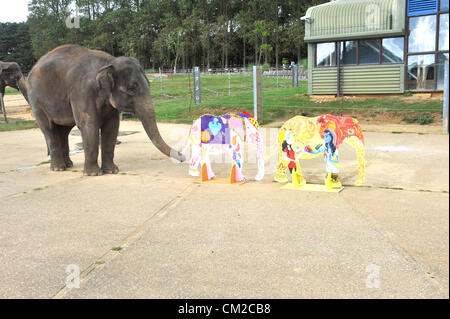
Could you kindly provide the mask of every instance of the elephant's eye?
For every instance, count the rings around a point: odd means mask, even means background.
[[[130,86],[128,86],[127,91],[132,94],[135,94],[137,91],[137,86],[138,85],[134,84]]]

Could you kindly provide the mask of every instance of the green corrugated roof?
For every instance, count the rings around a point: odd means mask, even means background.
[[[307,9],[306,16],[311,20],[305,22],[305,41],[312,41],[316,42],[321,41],[376,37],[403,35],[405,27],[405,0],[337,0],[313,7]]]

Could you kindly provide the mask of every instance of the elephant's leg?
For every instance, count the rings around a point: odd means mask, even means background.
[[[106,174],[116,174],[120,171],[113,161],[114,157],[114,152],[118,134],[120,122],[120,116],[119,112],[115,112],[112,116],[101,128],[101,147],[102,167],[102,172]]]
[[[332,163],[328,157],[326,160],[327,175],[325,178],[325,183],[328,189],[335,188],[339,188],[343,186],[339,180],[339,162],[337,161],[333,162]]]
[[[243,153],[242,145],[237,144],[240,146],[235,149],[233,148],[228,148],[229,153],[231,158],[232,158],[232,168],[234,165],[235,169],[235,178],[236,182],[239,182],[245,180],[245,178],[243,174],[242,173],[243,164],[244,160]],[[235,150],[238,149],[238,151]]]
[[[202,158],[201,163],[202,167],[205,163],[207,172],[208,179],[213,179],[215,176],[214,172],[213,172],[209,156],[209,146],[207,146],[203,145],[202,150]]]
[[[360,186],[364,184],[365,180],[365,151],[363,142],[354,136],[347,138],[343,141],[355,149],[357,155],[358,167],[358,179],[355,183],[356,186]]]
[[[241,181],[245,180],[245,178],[242,172],[243,171],[244,157],[244,151],[242,143],[237,144],[239,145],[240,144],[239,150],[236,153],[237,158],[236,159],[236,165],[237,163],[236,170],[236,181]]]
[[[277,166],[276,173],[274,177],[274,180],[281,183],[285,183],[289,181],[286,175],[286,170],[288,169],[289,161],[284,159],[281,145],[280,144],[279,151],[279,158]]]
[[[73,167],[73,163],[70,158],[69,153],[69,143],[68,139],[70,131],[72,130],[73,126],[56,126],[57,129],[60,137],[62,151],[66,168],[70,168]]]
[[[37,122],[40,128],[43,133],[46,140],[49,154],[51,158],[51,162],[50,169],[54,171],[63,171],[66,169],[66,165],[64,159],[63,151],[59,131],[56,125],[49,119],[45,113],[38,108],[34,108],[34,114]]]
[[[202,149],[201,146],[193,144],[192,145],[192,153],[190,162],[189,167],[189,175],[194,176],[196,176],[195,177],[200,175],[199,172],[198,167],[200,163],[201,157],[201,153]]]
[[[84,174],[90,176],[95,176],[102,175],[102,171],[98,165],[99,141],[99,127],[95,124],[90,122],[86,122],[79,126],[82,137],[83,143],[83,147],[85,155]]]

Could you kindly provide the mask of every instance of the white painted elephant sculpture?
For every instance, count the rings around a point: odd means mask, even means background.
[[[243,142],[255,144],[257,148],[257,161],[258,171],[255,180],[262,180],[264,176],[264,152],[262,135],[259,124],[250,114],[245,112],[238,114],[227,114],[222,116],[204,115],[195,120],[191,128],[188,142],[182,152],[184,154],[191,145],[192,151],[189,166],[189,174],[193,176],[198,176],[202,175],[202,178],[209,180],[214,178],[215,176],[210,163],[209,155],[216,150],[227,151],[232,160],[231,182],[243,182],[245,178],[242,172],[244,160]]]

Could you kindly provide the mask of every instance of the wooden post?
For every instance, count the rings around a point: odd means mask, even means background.
[[[262,106],[262,67],[260,66],[253,66],[253,86],[254,108],[254,116],[257,121],[258,121],[261,125],[263,121]]]
[[[8,122],[6,114],[6,109],[4,103],[2,94],[0,94],[0,110],[3,114],[4,119],[5,123],[9,123]]]
[[[444,82],[443,103],[443,133],[448,135],[449,131],[448,123],[449,103],[449,62],[450,61],[446,60],[444,66]]]
[[[292,73],[292,87],[298,87],[298,66],[296,63],[294,66],[293,64]]]
[[[194,75],[193,74],[194,80],[194,104],[201,104],[201,87],[200,68],[198,67],[194,67],[193,71]]]
[[[276,68],[276,86],[278,89],[279,85],[279,73],[278,66]],[[278,62],[276,63],[278,64]]]
[[[341,58],[340,53],[341,49],[340,44],[341,46],[341,42],[339,40],[337,43],[337,97],[340,97],[341,93],[341,63],[340,65]]]

